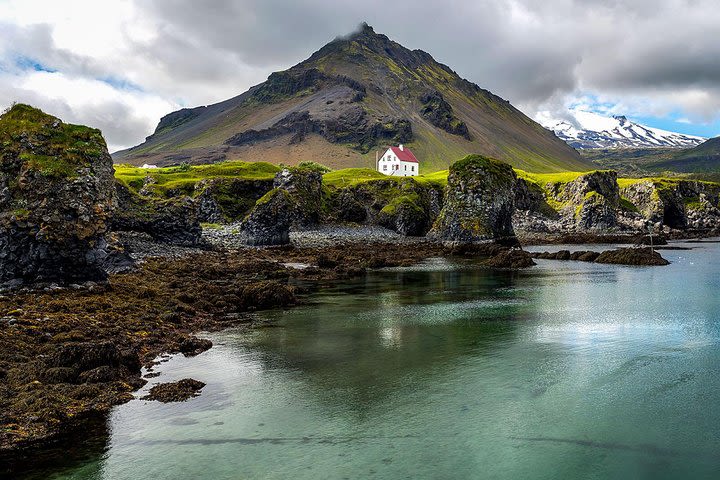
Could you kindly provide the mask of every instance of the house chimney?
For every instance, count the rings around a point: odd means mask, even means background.
[[[403,144],[399,144],[399,149],[402,151],[404,151],[404,147]]]

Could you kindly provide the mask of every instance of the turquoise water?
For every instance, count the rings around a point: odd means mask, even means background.
[[[201,396],[185,403],[168,405],[137,400],[116,408],[109,421],[106,448],[67,468],[41,472],[42,477],[89,479],[269,478],[273,479],[420,478],[570,479],[575,478],[720,478],[720,244],[692,244],[693,250],[662,252],[673,263],[667,267],[625,267],[544,260],[527,272],[495,272],[437,259],[410,270],[373,273],[358,281],[334,284],[309,297],[311,304],[291,310],[264,314],[278,325],[246,333],[229,331],[210,335],[216,347],[194,359],[174,357],[162,366],[162,382],[191,377],[208,383]]]

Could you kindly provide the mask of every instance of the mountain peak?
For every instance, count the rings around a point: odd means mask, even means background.
[[[177,111],[163,117],[155,132],[141,145],[115,155],[117,160],[168,165],[179,161],[212,162],[230,158],[244,158],[292,164],[312,157],[334,168],[352,166],[372,166],[372,150],[399,143],[411,146],[423,163],[424,172],[446,168],[450,160],[468,153],[480,153],[513,163],[520,168],[555,170],[568,169],[579,171],[591,168],[579,155],[551,133],[543,129],[503,99],[458,76],[452,69],[436,61],[425,51],[408,49],[363,23],[350,35],[335,38],[303,61],[284,71],[272,73],[266,81],[235,97],[217,104]]]
[[[607,117],[596,113],[576,109],[569,111],[575,120],[571,123],[564,121],[547,123],[546,127],[554,131],[558,137],[565,141],[572,147],[582,149],[605,148],[655,148],[659,147],[676,148],[682,148],[693,147],[703,142],[703,138],[663,130],[647,126],[628,120],[626,116],[622,115]]]

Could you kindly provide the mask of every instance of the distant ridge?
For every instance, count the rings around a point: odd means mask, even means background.
[[[687,148],[696,146],[704,142],[705,138],[677,133],[646,126],[629,120],[624,116],[606,117],[595,113],[579,110],[571,110],[571,114],[574,118],[574,123],[566,120],[544,122],[546,127],[554,131],[556,135],[574,148],[581,149],[614,148]]]
[[[450,68],[435,61],[431,55],[420,50],[409,50],[364,24],[352,35],[330,42],[301,63],[285,71],[271,74],[267,81],[234,98],[213,105],[179,110],[162,117],[154,133],[141,145],[113,154],[116,163],[169,165],[183,162],[208,163],[231,159],[291,164],[306,160],[313,160],[335,168],[374,166],[374,151],[385,145],[403,143],[411,147],[421,161],[421,171],[426,172],[447,168],[449,164],[469,153],[479,153],[504,160],[526,170],[544,172],[570,170],[581,171],[593,168],[591,163],[582,159],[575,150],[501,98],[460,77]]]

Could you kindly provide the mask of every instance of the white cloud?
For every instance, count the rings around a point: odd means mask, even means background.
[[[100,126],[112,146],[129,146],[141,142],[153,129],[160,116],[180,106],[204,105],[229,98],[264,80],[271,71],[284,69],[305,58],[335,36],[347,33],[363,20],[410,48],[422,48],[469,79],[510,100],[532,116],[544,111],[559,118],[567,117],[567,107],[583,101],[609,113],[660,117],[678,113],[696,125],[716,121],[720,107],[720,44],[716,39],[720,16],[715,0],[551,0],[540,2],[533,0],[449,0],[442,4],[428,0],[368,0],[361,2],[346,0],[217,0],[208,3],[191,0],[74,0],[4,0],[0,7],[0,102],[28,101],[73,121]],[[34,72],[32,61],[58,73]]]

